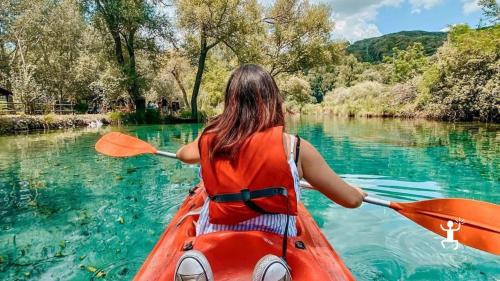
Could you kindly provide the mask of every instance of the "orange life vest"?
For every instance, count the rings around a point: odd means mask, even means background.
[[[208,133],[203,134],[199,141],[201,171],[205,188],[210,198],[209,207],[209,222],[216,224],[235,224],[252,218],[264,213],[277,213],[293,215],[297,215],[297,201],[294,186],[294,180],[287,159],[283,143],[283,126],[277,126],[254,134],[248,138],[240,148],[234,161],[222,158],[210,161],[209,154],[209,148],[215,134]]]

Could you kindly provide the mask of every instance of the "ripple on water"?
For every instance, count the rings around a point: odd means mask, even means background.
[[[351,174],[346,176],[342,175],[345,180],[355,185],[363,187],[363,189],[372,194],[389,199],[396,200],[412,201],[419,200],[443,197],[438,183],[430,181],[420,182],[391,179],[383,176],[355,175]]]
[[[368,245],[370,246],[357,247],[353,247],[343,254],[344,257],[349,259],[349,268],[359,280],[401,280],[405,275],[405,266],[400,261],[402,256],[397,252],[392,251],[383,246],[375,245]]]
[[[331,204],[322,207],[320,200],[306,200],[304,201],[315,217],[319,217],[322,223],[321,228],[334,247],[338,251],[350,269],[359,280],[436,280],[436,275],[441,280],[493,280],[494,276],[498,276],[500,265],[500,260],[492,260],[492,255],[462,246],[456,251],[449,249],[443,249],[440,242],[443,238],[419,226],[392,210],[372,205],[365,204],[359,209],[350,210]],[[413,201],[423,196],[414,196],[413,191],[421,192],[420,195],[429,194],[439,194],[438,184],[429,182],[419,185],[419,183],[393,180],[389,182],[379,177],[374,178],[370,177],[350,175],[347,180],[352,183],[365,187],[370,184],[371,194],[382,194],[391,201],[404,196]],[[400,193],[380,192],[388,187],[401,189]],[[308,190],[307,197],[312,196],[316,199],[317,194],[311,194]],[[368,177],[370,182],[365,182]]]

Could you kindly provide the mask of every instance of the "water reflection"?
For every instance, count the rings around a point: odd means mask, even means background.
[[[329,164],[340,174],[357,174],[378,175],[400,180],[414,182],[435,182],[442,190],[442,194],[447,197],[461,197],[488,201],[500,204],[500,187],[498,183],[500,178],[500,125],[472,123],[455,124],[418,120],[380,119],[342,119],[321,117],[294,119],[290,123],[290,130],[298,133],[319,148]]]

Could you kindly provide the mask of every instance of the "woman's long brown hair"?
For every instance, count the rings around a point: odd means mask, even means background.
[[[209,156],[211,160],[220,157],[227,158],[233,161],[239,147],[243,144],[248,137],[257,132],[262,131],[275,126],[284,126],[284,116],[282,107],[283,99],[273,78],[269,73],[259,66],[251,64],[241,66],[233,72],[228,81],[225,92],[225,104],[223,113],[210,121],[202,134],[209,133],[214,134],[209,149]]]

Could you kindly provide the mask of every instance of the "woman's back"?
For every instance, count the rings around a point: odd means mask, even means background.
[[[179,159],[189,163],[200,163],[204,182],[209,196],[205,206],[208,223],[227,226],[221,227],[212,227],[212,230],[230,228],[226,225],[235,226],[245,221],[256,218],[268,218],[273,215],[284,215],[288,217],[296,215],[297,194],[299,194],[298,182],[302,176],[318,190],[334,201],[346,207],[357,207],[362,203],[363,194],[360,190],[350,186],[342,180],[331,170],[318,152],[306,141],[302,141],[301,150],[292,166],[288,160],[288,141],[284,136],[283,129],[285,125],[283,110],[283,99],[275,82],[271,75],[260,67],[253,65],[244,65],[233,72],[227,84],[225,96],[225,105],[223,113],[210,121],[200,137],[190,144],[180,149],[177,155]],[[205,229],[199,228],[201,234]]]
[[[255,149],[255,155],[248,156],[248,152],[238,154],[247,156],[251,163],[242,161],[233,167],[225,169],[241,171],[244,177],[237,175],[232,180],[224,176],[214,183],[223,190],[241,190],[243,186],[251,190],[253,186],[260,187],[276,187],[287,185],[291,188],[284,197],[278,194],[266,202],[255,198],[257,206],[267,209],[275,207],[282,208],[282,213],[264,213],[260,210],[254,211],[237,202],[232,207],[229,213],[223,213],[221,218],[209,222],[209,206],[207,201],[201,212],[200,218],[198,222],[197,235],[218,231],[227,230],[241,231],[256,230],[281,234],[285,234],[287,215],[289,215],[288,236],[296,236],[296,207],[300,197],[300,177],[296,164],[295,149],[296,137],[282,133],[282,127],[272,128],[277,139],[272,142],[255,141],[255,138],[250,139],[248,143],[249,149]],[[202,163],[203,180],[207,188],[207,178],[214,176],[205,170],[213,171],[209,165],[206,169]],[[228,163],[214,167],[217,171],[227,165],[232,166]],[[210,214],[221,213],[216,209],[212,208]],[[211,196],[209,187],[206,192]],[[294,203],[288,205],[286,200]],[[271,203],[271,207],[265,203]],[[290,210],[292,205],[294,210]]]

